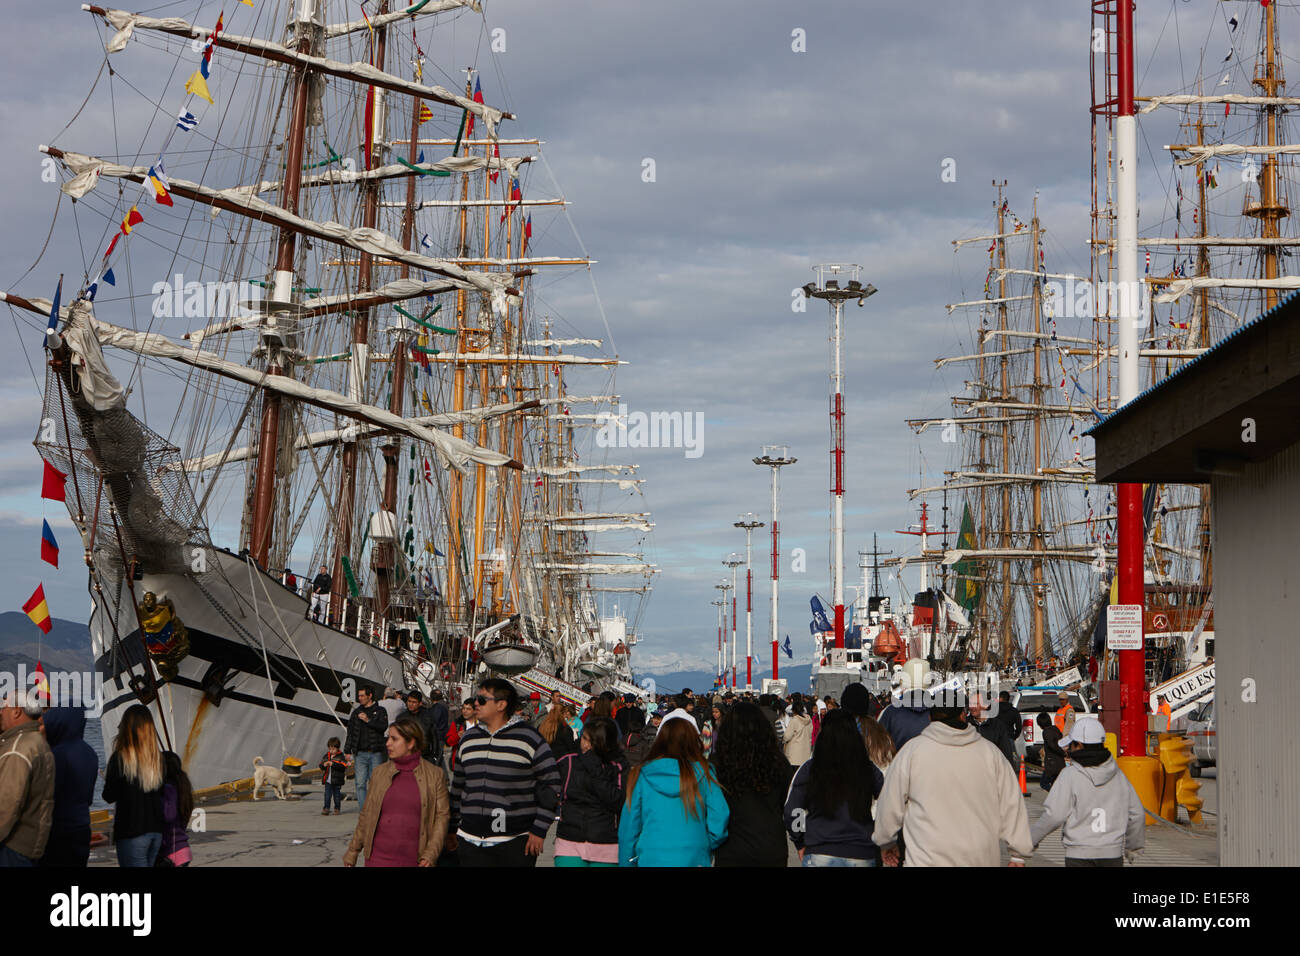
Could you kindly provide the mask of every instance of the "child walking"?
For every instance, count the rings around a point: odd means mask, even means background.
[[[332,797],[334,805],[333,813],[336,815],[340,813],[342,790],[348,765],[347,755],[342,752],[340,739],[332,736],[327,742],[327,752],[319,766],[323,772],[322,779],[324,786],[324,805],[321,815],[328,815],[330,811],[330,803]]]
[[[159,867],[183,867],[191,865],[192,855],[186,831],[194,809],[194,796],[191,783],[183,768],[181,758],[173,752],[167,750],[163,753],[164,781],[162,790],[163,826],[161,847],[155,865]]]

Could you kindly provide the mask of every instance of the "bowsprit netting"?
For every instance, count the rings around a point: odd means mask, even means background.
[[[42,458],[67,476],[65,501],[98,570],[122,572],[125,562],[133,562],[144,573],[200,573],[206,570],[211,541],[181,463],[180,452],[121,406],[100,411],[84,398],[66,359],[48,366],[41,426],[35,444]]]

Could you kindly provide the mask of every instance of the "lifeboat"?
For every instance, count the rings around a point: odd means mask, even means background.
[[[882,624],[879,632],[876,637],[872,650],[875,655],[886,659],[892,664],[896,663],[903,664],[908,658],[906,646],[893,620],[886,619]]]
[[[540,647],[525,636],[519,624],[520,617],[516,615],[480,632],[474,641],[484,663],[493,671],[506,674],[522,673],[532,668],[540,655]]]

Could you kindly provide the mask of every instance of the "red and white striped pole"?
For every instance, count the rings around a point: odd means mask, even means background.
[[[747,688],[753,688],[752,659],[752,535],[753,529],[763,527],[765,523],[757,521],[752,513],[746,513],[734,526],[746,530],[746,554],[747,620],[746,632],[747,638],[747,652],[746,656],[747,666]]]
[[[752,460],[756,464],[771,467],[772,515],[772,535],[771,610],[770,631],[772,650],[772,676],[775,681],[779,676],[778,658],[779,602],[779,492],[780,486],[779,471],[782,466],[793,464],[798,460],[788,456],[788,446],[769,445],[763,447],[763,455]]]
[[[1133,4],[1127,0],[1116,3],[1117,79],[1118,104],[1115,123],[1117,168],[1117,223],[1116,268],[1120,293],[1117,318],[1119,354],[1118,361],[1119,405],[1135,400],[1139,392],[1139,330],[1144,326],[1139,289],[1137,241],[1137,165],[1133,25]],[[1127,482],[1118,485],[1117,560],[1118,594],[1119,604],[1144,606],[1142,491],[1139,483]],[[1140,649],[1118,651],[1121,688],[1120,751],[1125,756],[1146,756],[1147,707],[1145,697],[1145,636]]]

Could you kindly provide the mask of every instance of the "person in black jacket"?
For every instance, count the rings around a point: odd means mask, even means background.
[[[1002,690],[999,694],[999,700],[996,718],[1006,725],[1013,746],[1020,736],[1023,730],[1021,713],[1010,702],[1010,693]]]
[[[795,769],[785,757],[772,724],[756,704],[742,701],[736,704],[719,724],[709,761],[723,789],[730,810],[727,839],[717,849],[714,862],[717,867],[759,866],[782,867],[787,866],[788,848],[782,814],[786,793]]]
[[[424,746],[422,757],[438,766],[441,755],[441,737],[437,734],[432,709],[424,704],[423,695],[418,689],[412,689],[406,696],[407,713],[403,715],[413,718],[421,728],[424,736]]]
[[[628,722],[628,733],[622,737],[622,748],[627,759],[628,770],[643,763],[654,740],[654,729],[648,725],[644,714],[640,709],[631,708]],[[655,714],[656,719],[661,715]]]
[[[624,788],[626,769],[622,762],[616,722],[608,718],[595,718],[584,727],[579,743],[580,752],[569,754],[558,760],[561,788],[559,819],[556,835],[554,864],[558,867],[612,867],[618,865],[618,824],[625,793]]]
[[[354,760],[358,807],[364,807],[369,778],[374,769],[387,759],[386,739],[388,724],[387,712],[375,702],[373,691],[365,687],[357,690],[359,706],[349,717],[344,753],[353,755]]]
[[[1049,792],[1057,777],[1065,769],[1065,754],[1060,745],[1062,734],[1046,712],[1040,712],[1036,721],[1040,729],[1043,742],[1042,753],[1043,771],[1039,783],[1045,791]]]
[[[39,861],[40,866],[70,866],[83,867],[88,864],[91,838],[90,809],[98,779],[99,759],[95,751],[84,739],[85,711],[77,706],[48,709],[43,716],[46,740],[54,756],[54,803],[52,827],[43,855]]]
[[[980,695],[973,695],[968,709],[970,719],[982,737],[995,745],[1008,760],[1014,773],[1019,772],[1019,761],[1012,738],[1005,722],[999,719],[987,717],[987,708]]]

